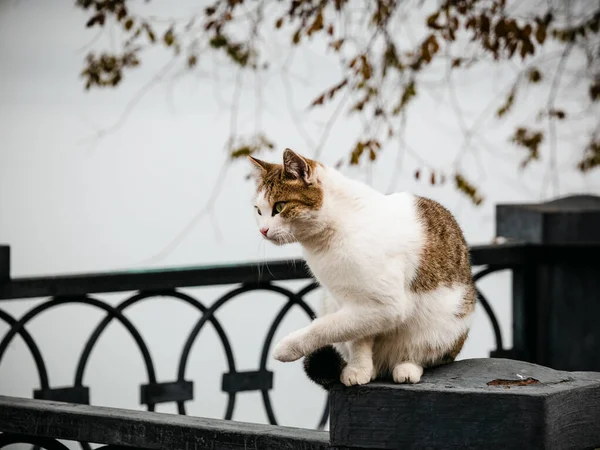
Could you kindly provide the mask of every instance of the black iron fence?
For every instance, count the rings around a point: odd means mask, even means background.
[[[294,307],[300,307],[308,317],[314,318],[314,313],[303,297],[319,287],[307,272],[302,261],[290,262],[269,262],[269,271],[260,271],[256,263],[232,265],[76,275],[15,278],[9,276],[9,248],[3,245],[0,249],[0,319],[9,325],[9,329],[0,341],[0,371],[4,355],[17,334],[23,339],[34,360],[39,378],[39,387],[32,395],[37,399],[88,405],[90,397],[89,388],[83,384],[84,373],[92,350],[111,321],[118,320],[132,336],[141,354],[147,374],[147,383],[140,386],[140,402],[153,412],[158,403],[175,402],[180,415],[186,415],[185,403],[193,399],[193,382],[184,378],[192,345],[209,322],[220,339],[229,370],[223,374],[221,390],[229,395],[224,419],[232,419],[238,392],[260,391],[269,423],[276,426],[278,422],[270,398],[274,375],[267,367],[268,357],[275,333],[288,312]],[[471,247],[471,258],[476,282],[492,273],[505,270],[512,270],[514,349],[506,349],[498,320],[491,305],[482,293],[478,291],[478,300],[486,313],[493,331],[496,348],[490,355],[540,362],[536,360],[540,324],[538,316],[539,302],[531,300],[539,297],[540,270],[554,262],[580,264],[583,256],[600,261],[600,245],[537,245],[509,244]],[[104,311],[106,315],[91,333],[79,358],[72,386],[58,387],[51,385],[44,357],[32,335],[26,329],[31,319],[64,304],[84,304]],[[156,296],[167,297],[189,304],[200,312],[200,317],[189,333],[180,354],[176,380],[165,382],[157,380],[154,363],[146,342],[126,314],[129,307]],[[285,301],[266,333],[260,353],[260,363],[257,371],[238,371],[236,359],[226,331],[219,322],[218,313],[221,307],[241,294],[260,290],[279,293]],[[182,288],[232,284],[231,289],[208,306],[192,296],[182,292]],[[17,319],[3,310],[1,299],[49,298]],[[131,297],[114,306],[100,299],[98,294],[134,291]],[[306,286],[295,292],[278,284],[290,280],[306,280]],[[322,435],[311,436],[311,443],[284,448],[320,448]],[[327,422],[329,414],[328,402],[317,422],[317,429],[322,430]],[[14,432],[0,436],[0,447],[19,438]],[[36,408],[35,403],[19,403],[21,414],[29,408]],[[33,442],[31,436],[23,441],[51,445],[45,448],[62,448],[44,441]],[[87,449],[88,437],[75,438]],[[11,402],[5,398],[2,402],[5,408]],[[91,414],[88,418],[94,417],[94,410],[85,410]]]

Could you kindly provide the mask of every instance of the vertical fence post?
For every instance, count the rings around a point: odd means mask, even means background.
[[[0,244],[0,283],[5,282],[10,280],[10,248],[8,245],[4,245]]]
[[[415,385],[375,383],[347,388],[341,385],[333,386],[331,393],[330,443],[332,448],[357,449],[494,449],[574,449],[599,448],[600,441],[600,372],[564,372],[521,361],[490,358],[463,360],[425,372],[421,383]]]
[[[498,236],[517,240],[531,245],[531,260],[513,272],[513,324],[515,357],[561,370],[591,370],[600,371],[600,259],[597,254],[600,247],[600,196],[567,196],[547,203],[523,205],[497,205],[496,224]]]

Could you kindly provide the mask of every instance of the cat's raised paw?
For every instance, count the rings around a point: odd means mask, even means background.
[[[401,384],[405,383],[409,383],[414,384],[419,382],[423,373],[423,367],[418,365],[411,362],[403,362],[395,366],[393,370],[393,378],[394,382]]]
[[[366,384],[370,382],[372,378],[373,371],[371,368],[367,368],[359,366],[355,366],[347,365],[342,371],[340,377],[340,381],[346,386],[362,385]]]
[[[302,337],[304,335],[303,330],[299,330],[292,333],[284,338],[275,346],[273,356],[277,360],[283,362],[293,362],[305,356],[305,352],[302,345],[303,344]]]

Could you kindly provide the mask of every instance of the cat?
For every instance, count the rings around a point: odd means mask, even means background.
[[[346,386],[361,385],[379,378],[392,378],[395,383],[419,383],[425,369],[455,361],[467,337],[477,296],[472,276],[468,247],[460,227],[450,212],[436,201],[406,193],[383,194],[365,184],[346,177],[335,169],[300,155],[289,149],[284,150],[282,164],[269,163],[250,156],[256,182],[254,206],[258,227],[264,238],[276,245],[299,242],[309,269],[326,293],[319,316],[309,325],[286,336],[274,348],[274,358],[285,363],[305,357],[304,366],[309,378],[326,388],[339,380]]]

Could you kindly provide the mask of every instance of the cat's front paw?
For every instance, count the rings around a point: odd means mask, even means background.
[[[290,362],[295,361],[303,357],[307,353],[303,347],[303,330],[299,330],[290,334],[284,338],[275,346],[273,356],[277,360],[283,362]]]
[[[357,366],[347,365],[342,371],[340,377],[340,381],[346,386],[363,385],[369,383],[374,377],[374,370],[370,367]]]
[[[411,362],[403,362],[395,366],[393,370],[393,378],[394,382],[402,384],[403,383],[409,383],[414,384],[419,382],[423,373],[423,367],[419,365],[415,364]]]

